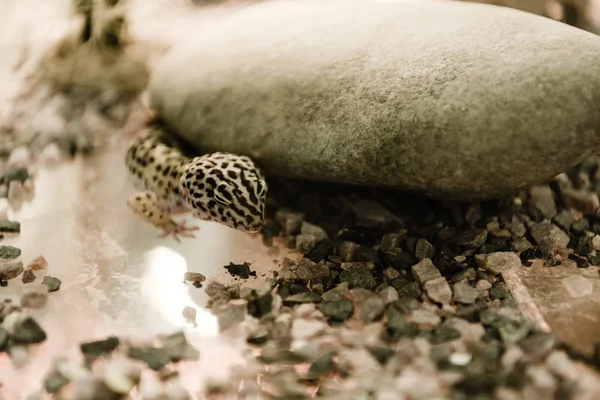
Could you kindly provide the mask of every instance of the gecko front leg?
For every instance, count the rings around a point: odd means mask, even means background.
[[[185,221],[178,224],[171,218],[169,214],[160,207],[156,194],[150,191],[140,192],[131,195],[127,202],[128,207],[140,218],[158,228],[164,230],[160,237],[163,238],[170,235],[178,242],[180,241],[179,236],[194,238],[195,236],[189,232],[198,230],[199,228],[195,226],[187,226]]]

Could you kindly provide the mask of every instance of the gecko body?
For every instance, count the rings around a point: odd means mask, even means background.
[[[179,236],[194,237],[191,232],[199,228],[187,226],[184,222],[178,224],[170,217],[174,214],[191,210],[193,216],[202,220],[213,221],[241,231],[255,232],[261,229],[264,222],[264,213],[267,184],[261,171],[249,157],[220,152],[191,157],[184,152],[184,147],[171,136],[167,134],[158,122],[153,122],[146,129],[144,133],[137,138],[127,151],[125,162],[128,171],[138,192],[133,194],[127,201],[129,208],[140,217],[163,231],[163,237],[171,234],[177,241]]]

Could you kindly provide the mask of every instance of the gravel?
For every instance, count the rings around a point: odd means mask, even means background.
[[[43,284],[47,286],[50,293],[51,292],[57,291],[59,290],[62,283],[60,279],[50,276],[44,276],[42,283]]]
[[[12,246],[6,245],[0,245],[0,258],[3,259],[14,259],[20,256],[22,251],[18,248]]]

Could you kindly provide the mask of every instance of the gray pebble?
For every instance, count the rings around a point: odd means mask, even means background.
[[[297,278],[307,281],[314,281],[319,282],[328,277],[329,277],[329,267],[325,262],[321,262],[318,264],[307,258],[302,258],[298,263],[295,271],[294,272]]]
[[[507,270],[521,266],[520,258],[514,252],[494,252],[496,253],[480,254],[475,256],[475,259],[479,267],[495,275]]]
[[[49,291],[47,286],[40,283],[25,286],[24,291],[21,297],[20,303],[21,307],[28,308],[35,308],[39,309],[44,307],[47,302],[48,293]]]
[[[340,272],[340,281],[348,283],[349,288],[363,288],[369,290],[373,290],[376,284],[375,278],[373,276],[372,272],[366,269],[361,269],[358,268],[350,270]]]
[[[349,297],[349,287],[348,282],[342,282],[332,289],[324,293],[322,297],[323,301],[338,301],[347,300]]]
[[[525,238],[520,238],[518,239],[513,241],[512,243],[512,247],[513,251],[521,252],[526,250],[532,248],[532,246],[530,242]]]
[[[353,312],[353,305],[352,301],[346,300],[340,300],[338,301],[324,301],[316,307],[322,312],[322,313],[332,321],[337,322],[343,322],[351,316]]]
[[[344,241],[338,247],[338,253],[342,260],[342,261],[347,262],[355,261],[358,250],[360,246],[354,242]]]
[[[0,264],[0,278],[7,280],[13,279],[19,276],[24,270],[23,263],[19,260],[15,261],[5,262],[4,264]]]
[[[556,339],[553,333],[540,332],[532,335],[527,338],[520,341],[519,344],[524,351],[528,354],[534,357],[544,357],[550,353],[556,343]]]
[[[452,299],[452,291],[447,281],[444,277],[440,277],[435,279],[429,280],[424,284],[424,289],[428,297],[433,301],[437,303],[445,304],[449,304]]]
[[[25,284],[35,281],[36,277],[32,270],[29,268],[25,268],[22,275],[22,282]]]
[[[369,261],[370,262],[365,262],[359,261],[361,262],[347,262],[341,263],[340,268],[344,271],[349,271],[353,270],[360,269],[371,271],[374,271],[375,267],[374,263]]]
[[[393,268],[389,267],[382,271],[382,275],[384,276],[391,281],[400,277],[400,272]]]
[[[435,256],[436,250],[434,246],[430,242],[422,238],[417,241],[415,252],[415,257],[420,261],[426,258],[431,259]]]
[[[302,293],[295,294],[287,297],[283,300],[285,304],[293,304],[312,303],[316,303],[321,301],[321,297],[319,294],[312,292],[300,292]]]
[[[302,234],[311,235],[315,237],[318,243],[319,242],[323,240],[328,239],[328,236],[324,229],[316,225],[311,224],[305,221],[303,223],[302,221],[300,233]]]
[[[553,222],[566,232],[570,231],[571,227],[574,222],[574,220],[573,213],[569,210],[562,210],[562,211],[558,213],[556,217],[553,220]]]
[[[40,326],[34,319],[30,317],[26,317],[26,318],[16,323],[13,328],[12,338],[15,342],[20,343],[37,343],[45,341],[47,337],[45,332]]]
[[[44,276],[42,283],[43,284],[47,286],[50,293],[51,292],[58,291],[60,288],[62,282],[57,278],[50,276]]]
[[[247,305],[248,303],[246,300],[238,299],[236,300],[231,300],[226,304],[220,307],[213,310],[213,314],[217,317],[220,331],[222,332],[238,324],[243,322],[246,316]]]
[[[399,296],[397,291],[394,287],[388,286],[379,292],[380,297],[386,305],[392,303],[393,303],[399,300]]]
[[[18,248],[12,246],[6,245],[1,245],[0,248],[0,258],[5,259],[14,259],[20,256],[22,251]]]
[[[457,245],[463,246],[470,249],[475,249],[479,247],[484,244],[488,236],[488,232],[484,229],[469,229],[459,233],[454,240]]]
[[[458,272],[451,277],[450,280],[451,283],[455,283],[464,280],[472,281],[476,279],[477,275],[477,271],[473,268],[469,268]]]
[[[302,254],[306,254],[312,250],[316,245],[318,241],[314,235],[308,234],[301,234],[296,236],[296,244],[295,246],[296,250]]]
[[[185,272],[184,275],[183,280],[189,282],[200,283],[206,280],[206,278],[203,274],[195,272]]]
[[[369,296],[362,304],[360,308],[359,318],[364,322],[368,323],[373,321],[382,315],[385,308],[385,304],[383,300],[376,296]]]
[[[16,221],[0,221],[0,232],[7,233],[20,233],[20,222]]]
[[[464,304],[474,304],[479,296],[479,291],[471,286],[468,282],[464,280],[453,285],[453,291],[454,295],[453,298],[454,302]]]
[[[570,240],[569,235],[555,225],[545,221],[534,225],[531,229],[531,234],[533,238],[540,247],[540,250],[546,253],[551,253],[557,251],[557,250],[566,248]]]
[[[169,355],[171,362],[188,361],[193,361],[198,360],[199,356],[198,350],[188,343],[185,335],[181,330],[165,337],[162,342],[162,349]]]
[[[401,246],[403,241],[406,237],[406,232],[405,230],[402,232],[385,234],[382,238],[380,248],[381,246],[381,250],[385,252]]]
[[[530,198],[529,209],[530,213],[535,217],[542,219],[551,219],[557,214],[557,210],[552,189],[547,185],[541,185],[533,187],[529,191]]]
[[[411,267],[411,272],[413,277],[418,283],[423,284],[429,280],[435,279],[441,277],[440,271],[438,270],[430,259],[424,259]]]

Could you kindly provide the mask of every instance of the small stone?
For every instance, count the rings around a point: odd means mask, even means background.
[[[479,291],[471,286],[471,285],[464,280],[453,285],[453,298],[454,302],[464,304],[474,304],[479,296]]]
[[[317,335],[323,332],[327,329],[327,324],[321,321],[312,319],[306,319],[300,318],[294,320],[292,324],[291,335],[293,339],[298,340],[307,339]]]
[[[318,264],[306,258],[303,258],[298,262],[297,267],[294,272],[298,279],[301,279],[305,281],[309,281],[320,282],[324,279],[330,277],[329,268],[325,262],[321,262]]]
[[[145,362],[149,368],[155,371],[161,370],[171,361],[169,356],[166,351],[160,348],[153,347],[143,348],[131,347],[128,353],[128,357],[134,360]]]
[[[1,327],[0,328],[0,352],[5,351],[7,347],[9,339],[9,333],[5,328]]]
[[[592,239],[592,245],[595,251],[600,251],[600,235],[595,235]]]
[[[58,291],[60,288],[62,282],[57,278],[50,276],[44,276],[42,283],[43,284],[47,286],[50,293],[51,292]]]
[[[435,256],[436,250],[434,246],[430,242],[425,239],[419,239],[417,242],[415,252],[415,257],[420,261],[426,258],[431,259]]]
[[[104,354],[109,353],[115,350],[119,344],[119,339],[116,337],[109,337],[102,340],[84,343],[80,345],[80,351],[88,358],[94,358],[100,355]]]
[[[186,306],[182,311],[182,315],[185,320],[190,323],[194,324],[196,323],[196,319],[197,313],[196,309],[192,307]]]
[[[46,305],[47,301],[48,293],[48,287],[40,283],[25,286],[20,301],[21,307],[26,308],[42,308]]]
[[[306,254],[310,252],[316,245],[318,240],[315,236],[307,234],[301,234],[296,236],[296,250],[302,254]]]
[[[561,281],[570,296],[575,298],[580,297],[586,296],[592,294],[593,290],[593,283],[588,279],[581,275],[577,274],[574,274],[569,276],[562,279]]]
[[[382,275],[384,276],[391,281],[400,277],[400,272],[393,268],[389,267],[390,268],[387,268],[382,271]]]
[[[394,287],[388,286],[379,293],[380,298],[382,299],[385,305],[387,305],[391,303],[393,303],[399,300],[399,296],[397,291]]]
[[[567,232],[569,232],[574,221],[573,213],[569,210],[563,210],[557,214],[553,219],[552,221],[559,227],[563,230]]]
[[[468,268],[466,269],[458,272],[451,277],[450,282],[453,283],[459,282],[463,280],[472,281],[476,279],[477,275],[477,271],[473,268]]]
[[[344,262],[348,262],[355,261],[360,246],[356,243],[347,241],[342,241],[338,247],[338,253]]]
[[[435,327],[439,326],[441,322],[441,318],[436,314],[432,312],[427,310],[420,309],[413,311],[412,316],[412,321],[414,324]]]
[[[141,370],[126,359],[120,358],[113,358],[105,365],[103,378],[106,385],[110,390],[121,395],[128,394],[140,380],[141,376]]]
[[[39,256],[31,262],[30,261],[29,265],[26,267],[34,271],[38,271],[42,270],[47,269],[48,265],[47,261],[43,256]]]
[[[545,357],[552,350],[556,343],[555,337],[553,333],[540,332],[532,335],[520,341],[519,344],[526,354],[536,357]]]
[[[32,270],[29,268],[25,268],[22,275],[22,282],[25,284],[30,283],[35,281],[36,277]]]
[[[375,320],[381,316],[385,308],[385,304],[382,299],[376,296],[370,296],[363,302],[360,308],[359,318],[365,323],[371,322]]]
[[[335,322],[343,322],[351,316],[353,312],[353,305],[352,301],[346,300],[340,300],[338,301],[324,301],[317,306],[318,310],[322,312],[330,321]]]
[[[308,303],[317,303],[321,301],[321,297],[319,294],[312,292],[303,292],[293,295],[289,296],[283,299],[284,304],[289,305]]]
[[[495,275],[499,274],[504,271],[521,266],[521,260],[515,253],[509,252],[494,252],[496,253],[480,254],[476,255],[475,259],[479,267],[482,268]]]
[[[386,315],[386,321],[385,328],[384,339],[389,342],[394,342],[403,337],[409,336],[413,332],[413,327],[406,320],[401,314],[400,312],[393,307],[388,307]]]
[[[487,239],[488,233],[485,229],[469,229],[459,232],[455,239],[455,244],[471,249],[475,249],[483,245]]]
[[[5,233],[20,233],[20,222],[16,221],[0,221],[0,232]]]
[[[564,249],[568,246],[570,239],[567,234],[555,225],[548,222],[542,222],[532,226],[531,230],[531,234],[533,238],[540,247],[540,250],[545,253],[552,253],[560,249]]]
[[[44,388],[47,393],[54,394],[69,383],[69,380],[63,376],[57,371],[53,370],[45,377],[44,382]]]
[[[422,293],[420,286],[417,282],[410,282],[400,279],[398,279],[391,283],[392,285],[398,292],[399,297],[401,298],[405,297],[417,299],[421,297]]]
[[[15,278],[19,276],[24,270],[23,263],[19,260],[15,260],[17,261],[12,261],[0,264],[0,280],[10,280]]]
[[[189,272],[189,271],[184,273],[184,277],[183,278],[184,282],[191,282],[196,284],[200,284],[200,283],[205,281],[207,279],[206,278],[203,274],[195,272]]]
[[[393,249],[401,246],[406,237],[406,230],[402,230],[401,232],[393,233],[389,233],[382,236],[381,243],[381,250],[385,252],[389,251]]]
[[[8,353],[11,359],[13,366],[17,369],[24,367],[29,361],[29,354],[28,347],[24,345],[16,345],[12,344],[8,349]],[[13,339],[14,341],[14,336]]]
[[[411,267],[411,272],[413,277],[419,284],[423,284],[428,281],[434,279],[441,277],[440,271],[438,270],[430,259],[424,259]]]
[[[375,278],[373,276],[372,272],[366,269],[354,269],[350,270],[341,272],[339,277],[341,282],[347,282],[350,289],[355,288],[363,288],[369,290],[373,290],[376,284]]]
[[[496,299],[503,300],[510,297],[510,292],[504,283],[498,282],[493,284],[492,288],[490,290],[490,296],[492,299]]]
[[[483,279],[476,281],[475,289],[479,291],[480,292],[484,292],[492,288],[492,284],[488,281],[484,279]]]
[[[199,351],[189,344],[183,331],[180,331],[166,336],[162,342],[162,348],[167,354],[172,362],[178,362],[183,360],[188,361],[195,361],[199,359]]]
[[[241,299],[231,300],[226,304],[218,308],[213,310],[213,314],[217,317],[220,331],[223,332],[231,327],[243,322],[246,316],[248,301]]]
[[[305,221],[303,222],[302,223],[300,233],[306,235],[311,235],[315,237],[318,243],[319,242],[328,239],[328,236],[324,229],[316,225],[311,224]]]
[[[224,267],[228,271],[231,276],[238,277],[242,279],[248,279],[252,276],[256,276],[256,272],[250,270],[250,264],[246,263],[238,264],[231,263]]]
[[[18,248],[12,246],[6,245],[1,245],[0,248],[0,258],[3,259],[14,259],[20,256],[22,251]]]
[[[534,186],[529,191],[530,198],[529,207],[529,212],[536,220],[551,219],[557,214],[557,209],[552,189],[547,185]]]
[[[444,304],[449,304],[452,299],[452,291],[447,281],[444,277],[440,277],[435,279],[429,280],[424,284],[424,289],[428,297],[433,301],[437,303]]]
[[[336,301],[347,300],[349,297],[349,287],[347,282],[342,282],[334,287],[334,288],[324,293],[322,297],[323,301]]]
[[[32,317],[27,317],[20,321],[16,322],[13,328],[12,338],[15,342],[20,343],[25,343],[29,344],[34,343],[39,343],[45,341],[47,337],[45,332]]]
[[[282,229],[285,236],[290,236],[298,234],[300,232],[302,224],[306,216],[302,213],[286,209],[281,209],[276,212],[275,217],[276,222],[280,225]]]
[[[532,244],[525,238],[520,238],[518,239],[513,241],[512,243],[512,247],[513,251],[521,252],[532,248]]]

